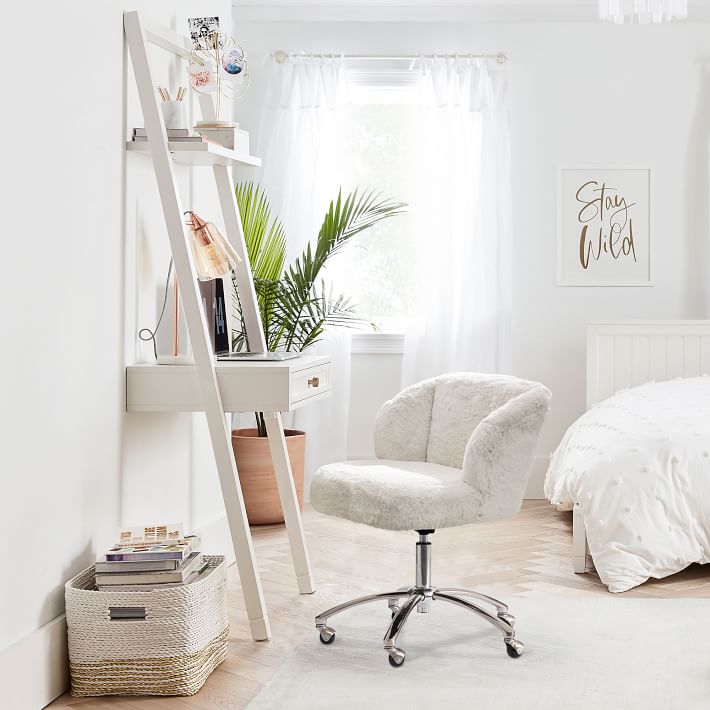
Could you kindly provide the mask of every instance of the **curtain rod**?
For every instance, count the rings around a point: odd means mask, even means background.
[[[440,57],[451,57],[465,59],[484,58],[494,58],[498,63],[502,64],[506,62],[509,57],[504,52],[492,53],[465,53],[461,54],[457,53],[445,54],[351,54],[319,53],[287,52],[280,50],[276,50],[271,55],[276,62],[280,64],[287,62],[289,58],[294,56],[311,58],[338,57],[346,59],[390,59],[411,60],[413,66],[414,62],[422,58],[433,59]]]

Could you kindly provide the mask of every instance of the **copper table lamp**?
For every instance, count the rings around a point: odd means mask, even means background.
[[[228,275],[242,260],[228,241],[213,223],[207,222],[192,211],[188,210],[186,224],[190,229],[189,236],[190,246],[197,275],[199,281],[208,281]],[[179,324],[180,312],[180,301],[177,275],[174,271],[173,276],[172,348],[171,356],[158,356],[158,364],[194,364],[193,356],[180,354]]]

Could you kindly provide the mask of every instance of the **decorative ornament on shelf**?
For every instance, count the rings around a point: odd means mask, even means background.
[[[219,121],[221,97],[230,98],[241,98],[249,87],[250,79],[245,52],[231,36],[219,31],[219,17],[209,18],[190,18],[189,23],[191,37],[193,44],[188,67],[189,82],[192,89],[201,94],[215,94],[216,102],[216,119]]]
[[[622,24],[626,21],[631,22],[635,21],[641,24],[668,22],[674,19],[687,19],[687,0],[599,0],[599,18],[617,24]]]

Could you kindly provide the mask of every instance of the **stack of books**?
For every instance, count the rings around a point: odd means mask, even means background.
[[[204,142],[203,137],[199,135],[195,135],[190,133],[189,129],[166,129],[167,135],[169,142]],[[135,142],[143,142],[147,141],[147,133],[145,128],[134,128],[132,140]]]
[[[184,536],[181,524],[149,526],[123,529],[119,534],[118,541],[95,565],[95,582],[99,591],[147,591],[182,586],[192,582],[210,569],[199,550],[200,542],[197,536]]]
[[[250,143],[249,134],[246,130],[239,129],[238,124],[225,125],[225,122],[212,122],[200,121],[195,125],[195,129],[202,137],[205,142],[213,143],[242,154],[248,155],[250,151]]]

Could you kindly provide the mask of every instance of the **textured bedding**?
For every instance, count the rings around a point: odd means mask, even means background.
[[[710,377],[700,377],[651,383],[619,392],[590,409],[570,427],[552,457],[545,481],[545,495],[562,510],[570,510],[579,501],[591,554],[598,574],[611,592],[623,592],[651,578],[661,578],[681,570],[693,562],[706,563],[710,561]]]

